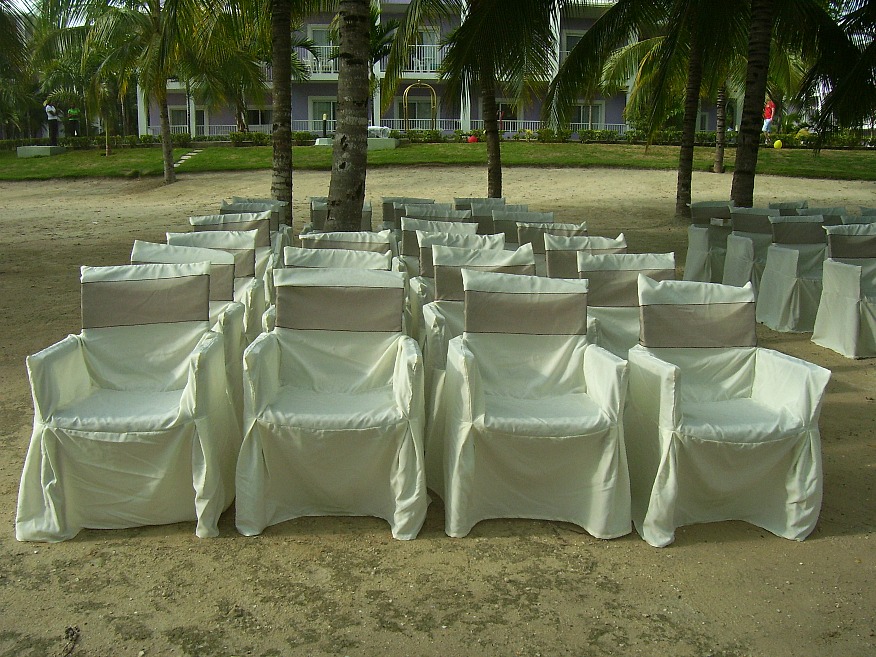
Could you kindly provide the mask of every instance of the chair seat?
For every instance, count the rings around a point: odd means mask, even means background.
[[[181,405],[183,390],[151,391],[97,389],[86,397],[56,412],[53,417],[53,424],[59,427],[77,430],[120,433],[157,431],[171,428],[190,418],[181,416]]]
[[[267,423],[282,426],[317,428],[323,430],[356,430],[393,425],[403,420],[403,416],[395,401],[392,387],[379,388],[355,393],[345,392],[327,392],[298,388],[291,386],[282,386],[275,397],[260,416],[260,420]]]
[[[684,435],[695,436],[700,440],[750,444],[781,440],[789,436],[798,435],[805,428],[802,418],[795,417],[785,409],[774,410],[752,399],[744,398],[712,402],[682,403],[682,420],[679,429]]]
[[[574,436],[598,433],[609,429],[611,424],[608,418],[590,397],[582,393],[538,399],[524,399],[484,394],[485,406],[484,427],[510,434],[519,434],[550,437],[557,436]]]

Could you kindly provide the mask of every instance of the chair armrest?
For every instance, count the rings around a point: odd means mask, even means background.
[[[825,390],[830,378],[830,371],[819,366],[774,350],[759,348],[756,353],[755,371],[752,389],[752,399],[774,408],[781,407],[804,419],[810,425],[817,423]]]
[[[58,410],[87,395],[93,387],[85,361],[82,343],[78,336],[68,335],[67,337],[33,355],[27,357],[26,364],[30,382],[35,414],[41,421],[46,421]]]
[[[862,295],[862,267],[848,263],[827,259],[823,266],[823,294],[839,296],[855,299],[860,299]]]
[[[188,360],[188,379],[182,399],[182,405],[191,404],[192,417],[202,417],[211,411],[213,404],[226,399],[227,379],[225,367],[225,348],[224,335],[208,330],[201,338],[191,353]]]
[[[618,421],[623,411],[628,383],[628,366],[627,362],[595,344],[589,344],[584,354],[584,375],[587,394],[613,421]]]
[[[658,427],[673,428],[679,424],[681,413],[680,397],[681,371],[677,366],[660,359],[644,348],[636,346],[629,350],[629,392],[630,404],[636,407],[638,413],[651,418]]]
[[[272,305],[262,314],[262,331],[266,333],[272,331],[276,325],[276,305]]]
[[[281,356],[279,343],[274,333],[263,333],[244,351],[243,360],[244,414],[247,423],[262,412],[267,404],[273,397],[273,392],[280,388],[280,360]]]
[[[424,379],[422,357],[417,342],[408,336],[402,336],[398,342],[398,348],[393,375],[393,391],[396,403],[405,415],[410,418],[416,414],[421,414],[424,407]]]
[[[484,394],[481,376],[474,355],[465,344],[463,337],[459,336],[449,341],[446,365],[445,394],[449,403],[459,405],[458,418],[469,422],[484,414]]]

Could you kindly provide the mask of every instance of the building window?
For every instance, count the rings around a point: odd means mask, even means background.
[[[601,102],[592,104],[580,104],[575,107],[571,117],[570,126],[572,130],[577,130],[600,129],[604,126],[604,118],[603,114],[604,106]]]
[[[183,106],[182,108],[169,108],[169,113],[170,123],[172,127],[188,127],[188,110]]]
[[[500,121],[516,121],[518,118],[516,105],[506,101],[499,101],[497,104],[497,119]]]
[[[336,117],[336,113],[337,103],[336,99],[313,99],[311,103],[312,116],[314,120],[322,121],[324,114],[327,120],[331,121],[335,121]]]
[[[585,34],[585,31],[566,31],[563,35],[563,47],[561,53],[561,61],[565,60],[569,53],[578,43]]]
[[[272,109],[247,109],[246,116],[248,125],[273,125],[272,114]]]
[[[314,42],[315,55],[308,54],[307,57],[312,71],[318,73],[338,73],[336,56],[337,52],[337,48],[331,39],[331,31],[329,26],[309,26],[310,39]]]

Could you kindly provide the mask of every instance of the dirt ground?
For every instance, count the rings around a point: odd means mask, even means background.
[[[308,518],[270,527],[261,537],[245,538],[235,532],[232,507],[223,517],[219,539],[196,539],[193,523],[115,531],[84,531],[74,540],[54,545],[15,542],[13,527],[18,484],[32,423],[32,409],[24,358],[79,329],[78,265],[125,264],[134,238],[162,242],[166,230],[188,230],[187,216],[216,212],[222,197],[270,194],[270,172],[186,175],[182,166],[180,182],[165,188],[158,180],[91,180],[0,184],[0,610],[0,657],[183,655],[510,655],[667,655],[685,657],[876,655],[876,400],[876,360],[851,361],[809,342],[810,335],[782,335],[760,329],[761,343],[830,368],[833,374],[821,417],[824,463],[824,503],[818,528],[804,543],[781,539],[746,523],[727,522],[681,528],[672,547],[652,549],[635,534],[602,542],[567,524],[525,520],[482,521],[465,540],[443,534],[443,506],[435,500],[418,540],[394,542],[385,521],[369,518]],[[505,171],[505,197],[538,210],[554,210],[558,220],[587,220],[592,234],[626,234],[632,251],[675,251],[683,264],[687,230],[672,219],[676,176],[673,172],[523,169]],[[381,196],[482,196],[486,186],[483,170],[459,168],[376,169],[368,175],[368,194],[379,220]],[[876,206],[876,184],[758,176],[755,202],[807,198],[812,206]],[[307,196],[327,194],[329,173],[295,173],[296,229],[306,215]],[[694,200],[728,199],[731,177],[700,173],[694,176]]]

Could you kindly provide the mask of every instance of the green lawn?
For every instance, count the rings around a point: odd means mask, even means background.
[[[502,146],[503,166],[580,167],[604,167],[654,169],[676,169],[679,147],[617,144],[545,144],[529,142],[505,142]],[[117,149],[109,158],[99,150],[69,151],[64,155],[47,158],[18,159],[14,152],[0,152],[0,180],[38,180],[54,178],[159,176],[162,171],[160,148]],[[852,180],[876,180],[876,150],[826,150],[817,155],[809,150],[764,148],[759,155],[758,173],[803,177]],[[412,144],[395,150],[372,151],[369,155],[369,167],[423,165],[486,166],[486,152],[484,143]],[[180,166],[179,173],[267,169],[271,167],[271,147],[209,147]],[[331,148],[294,147],[294,167],[298,169],[331,170]],[[713,148],[697,147],[695,153],[695,170],[710,170],[713,158]],[[732,170],[736,150],[728,148],[725,160],[727,168]],[[175,149],[176,160],[190,149]]]

